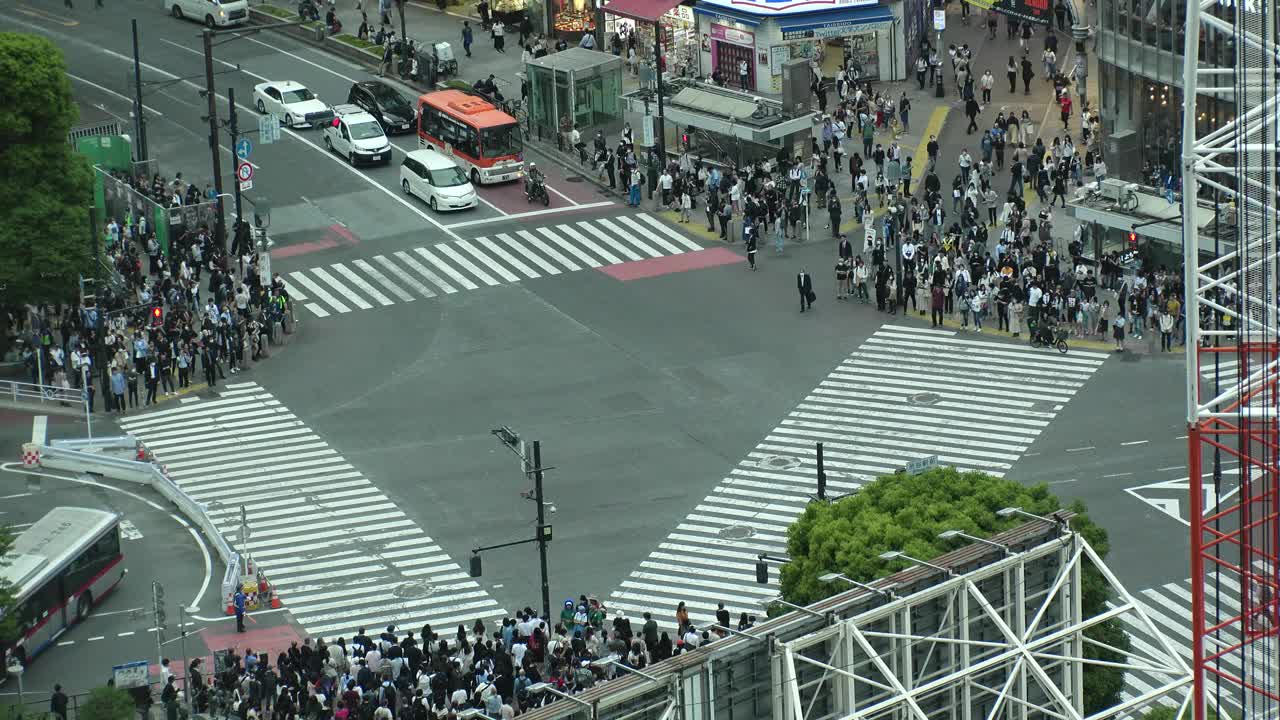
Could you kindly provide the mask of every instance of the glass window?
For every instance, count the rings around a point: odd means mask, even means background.
[[[467,178],[458,167],[454,166],[447,167],[449,168],[430,170],[430,184],[436,187],[452,187],[459,186],[467,182]]]
[[[403,95],[393,88],[384,84],[379,83],[370,86],[370,93],[383,108],[390,109],[398,109],[409,107],[409,102]]]
[[[522,149],[521,140],[517,125],[513,124],[498,127],[488,128],[483,131],[482,140],[483,153],[486,158],[493,158],[512,155],[520,153]]]
[[[356,140],[376,139],[384,136],[380,126],[377,122],[363,122],[365,123],[350,124],[348,126],[352,138]]]
[[[297,88],[299,89],[288,90],[283,93],[283,102],[288,103],[296,103],[315,99],[315,97],[307,88]]]

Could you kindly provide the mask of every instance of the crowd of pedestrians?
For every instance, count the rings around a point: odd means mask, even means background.
[[[440,634],[428,624],[417,630],[388,626],[383,631],[360,629],[351,638],[307,639],[273,655],[244,647],[219,654],[219,667],[207,672],[202,659],[193,660],[186,669],[191,698],[181,695],[177,681],[165,671],[160,700],[174,717],[181,703],[189,701],[195,711],[217,718],[292,720],[455,720],[464,710],[477,709],[494,720],[509,720],[525,711],[583,691],[626,673],[721,639],[736,626],[722,603],[716,614],[717,626],[695,628],[682,604],[673,619],[678,629],[672,637],[647,613],[634,624],[621,610],[611,612],[595,598],[584,595],[565,600],[558,618],[542,618],[529,607],[491,627],[480,620]],[[735,623],[738,630],[750,629],[756,619],[743,614]]]
[[[93,298],[80,304],[31,307],[10,310],[10,359],[23,363],[31,382],[80,391],[91,413],[95,410],[97,389],[94,382],[102,368],[103,407],[108,411],[122,413],[155,403],[161,395],[173,395],[201,379],[210,386],[267,355],[275,333],[291,329],[292,313],[287,290],[278,275],[264,283],[259,268],[260,259],[249,242],[232,243],[239,256],[227,254],[207,223],[185,230],[164,249],[150,217],[127,210],[103,223],[100,239],[106,282],[86,288]],[[208,192],[182,180],[120,174],[116,178],[150,200],[171,208],[203,202]]]

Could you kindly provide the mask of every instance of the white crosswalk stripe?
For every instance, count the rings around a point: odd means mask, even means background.
[[[1134,593],[1135,598],[1155,626],[1183,656],[1189,667],[1192,661],[1191,579],[1185,579]],[[1242,658],[1238,651],[1224,656],[1219,667],[1234,677],[1246,679],[1258,687],[1274,691],[1275,681],[1265,675],[1275,672],[1277,660],[1277,638],[1273,636],[1260,638],[1250,645],[1249,655]],[[1206,582],[1206,625],[1215,625],[1242,614],[1239,580],[1225,573],[1217,583],[1212,578]],[[1121,615],[1132,644],[1130,662],[1136,665],[1151,664],[1149,659],[1164,656],[1159,642],[1134,614]],[[1224,681],[1221,693],[1215,691],[1214,674],[1206,673],[1206,694],[1212,698],[1221,698],[1224,712],[1233,717],[1242,717],[1238,685]],[[1122,692],[1122,699],[1126,700],[1142,695],[1164,677],[1131,670],[1126,673],[1126,686]],[[1233,645],[1240,641],[1238,629],[1227,628],[1221,635],[1223,645]],[[1175,708],[1182,696],[1162,698],[1162,704]],[[1108,601],[1109,607],[1116,607],[1115,601]],[[1258,623],[1266,623],[1265,618],[1259,618]]]
[[[676,605],[683,601],[696,625],[714,623],[717,604],[722,601],[736,619],[740,613],[763,616],[765,602],[779,592],[777,569],[771,566],[768,584],[755,583],[755,559],[759,553],[786,554],[786,528],[803,512],[816,488],[816,442],[824,442],[824,467],[829,495],[851,494],[874,477],[895,472],[909,461],[936,455],[940,464],[1003,476],[1106,360],[1109,354],[1073,351],[1067,358],[1024,346],[973,338],[948,331],[888,325],[881,327],[831,373],[691,511],[612,596],[610,605],[634,613],[650,612],[663,628],[673,628]]]
[[[267,392],[253,382],[224,385],[220,396],[121,420],[120,426],[146,443],[179,486],[207,508],[216,525],[229,538],[236,538],[243,506],[250,525],[250,539],[237,551],[250,552],[275,586],[284,604],[310,636],[350,635],[360,627],[417,627],[426,622],[442,627],[504,617],[505,611],[405,513]],[[350,523],[353,511],[362,516],[376,511],[381,532],[371,534],[362,525]]]
[[[298,304],[319,318],[399,304],[465,290],[475,290],[555,275],[701,250],[701,246],[648,214],[578,221],[448,242],[291,272],[287,276],[290,290]],[[993,373],[1005,366],[992,364]],[[902,352],[915,353],[915,348],[905,348]]]

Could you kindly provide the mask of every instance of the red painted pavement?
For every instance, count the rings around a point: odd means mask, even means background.
[[[326,238],[318,241],[299,243],[279,248],[273,248],[271,254],[273,259],[280,259],[297,256],[332,248],[337,247],[338,243],[335,240]]]
[[[697,251],[612,265],[600,268],[600,271],[622,281],[629,281],[706,268],[744,262],[743,257],[725,248],[712,248]]]
[[[572,207],[572,203],[565,200],[565,196],[580,204],[585,204],[604,201],[609,199],[588,181],[570,182],[565,178],[576,173],[569,173],[555,163],[543,162],[538,164],[538,169],[543,171],[548,187],[554,190],[549,193],[551,209]],[[479,196],[504,212],[511,214],[544,209],[541,204],[530,204],[526,199],[523,180],[518,179],[507,183],[482,186],[479,190]]]

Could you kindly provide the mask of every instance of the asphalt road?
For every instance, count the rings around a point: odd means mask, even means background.
[[[473,548],[532,536],[534,510],[516,460],[489,432],[503,423],[541,442],[555,534],[550,556],[552,602],[582,593],[604,595],[619,587],[752,450],[836,367],[873,337],[886,318],[870,309],[833,300],[829,244],[792,245],[782,259],[762,250],[759,272],[750,273],[732,248],[708,248],[617,204],[554,170],[552,212],[534,215],[512,187],[483,189],[488,206],[467,214],[440,216],[398,193],[394,167],[354,170],[321,147],[316,132],[300,131],[254,150],[255,192],[271,200],[279,270],[303,296],[298,333],[250,376],[384,495],[386,510],[352,517],[371,536],[400,512],[462,567]],[[1013,454],[1007,475],[1030,482],[1049,481],[1064,498],[1081,497],[1111,532],[1113,560],[1122,578],[1140,585],[1185,577],[1185,526],[1126,490],[1174,476],[1183,456],[1178,364],[1162,358],[1129,364],[1112,358],[1100,364],[1024,450]],[[0,9],[6,24],[49,35],[67,54],[77,93],[122,115],[127,113],[128,14],[79,12],[72,23],[47,4]],[[286,38],[263,34],[220,45],[219,64],[218,92],[233,84],[247,124],[252,86],[262,78],[298,80],[329,101],[342,100],[351,81],[366,74]],[[182,168],[189,179],[202,179],[209,164],[198,88],[182,81],[149,88],[151,146],[166,173]],[[197,26],[170,19],[157,7],[136,3],[148,80],[202,77]],[[486,553],[481,588],[506,611],[537,604],[538,565],[532,546]],[[794,274],[805,265],[817,276],[817,312],[797,314]],[[973,338],[942,338],[981,356],[1020,357],[1021,349]],[[958,152],[964,127],[951,123],[943,146]],[[900,330],[885,342],[911,344]]]

